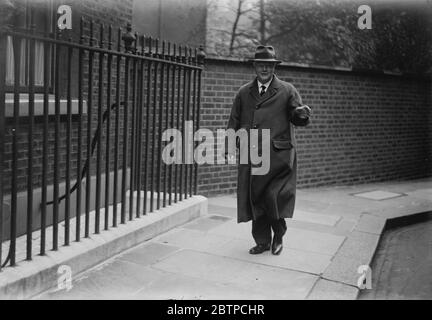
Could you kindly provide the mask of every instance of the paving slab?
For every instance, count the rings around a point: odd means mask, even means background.
[[[413,191],[409,192],[407,192],[407,195],[423,199],[428,200],[432,199],[432,188],[427,188],[423,189],[417,189]]]
[[[432,211],[432,201],[416,199],[412,199],[411,196],[406,203],[400,204],[396,206],[392,206],[385,208],[378,208],[372,211],[367,210],[373,215],[389,219],[407,216],[419,213],[424,212]]]
[[[237,206],[237,199],[235,194],[231,194],[233,195],[226,195],[217,197],[213,197],[209,199],[209,205],[215,205],[223,207],[234,208],[238,207]]]
[[[351,231],[341,223],[342,219],[337,225],[337,226],[332,227],[330,226],[308,222],[301,221],[290,219],[286,219],[286,223],[288,228],[294,228],[307,230],[325,233],[338,235],[345,236]],[[356,221],[353,227],[351,228],[355,228],[354,227],[357,222],[358,221]]]
[[[383,232],[386,222],[387,219],[369,214],[363,214],[360,218],[356,226],[355,225],[355,230],[358,231],[376,234],[379,235]]]
[[[337,251],[345,239],[345,236],[338,236],[326,233],[312,231],[296,228],[288,228],[284,237],[284,246],[294,249],[330,255],[334,255]]]
[[[358,222],[358,219],[360,218],[354,218],[344,217],[339,221],[337,225],[337,229],[350,232],[353,231]]]
[[[359,289],[350,285],[348,285],[324,279],[319,279],[306,299],[311,300],[356,300],[359,290]]]
[[[176,229],[164,235],[158,237],[151,241],[170,245],[182,248],[187,248],[201,251],[205,251],[214,248],[219,247],[231,240],[230,239],[219,235],[205,233],[200,231],[180,228],[176,228]]]
[[[301,193],[297,192],[296,195],[296,199],[295,210],[302,210],[307,212],[318,213],[319,213],[326,209],[330,204],[325,202],[326,201],[311,200],[310,194],[305,193],[302,197]]]
[[[259,266],[252,269],[248,277],[235,279],[233,283],[234,283],[251,292],[266,292],[268,296],[274,299],[305,299],[308,294],[318,279],[318,276],[313,275],[301,272],[270,267]]]
[[[254,300],[260,300],[273,299],[273,297],[266,292],[255,292],[235,285],[231,283],[222,283],[194,277],[171,273],[167,273],[165,277],[159,278],[152,282],[150,284],[133,295],[131,299],[158,300],[166,300],[170,299],[181,300]]]
[[[366,191],[376,191],[376,188],[373,184],[362,188],[352,188],[348,187],[344,188],[340,188],[336,187],[329,190],[323,190],[317,189],[311,190],[306,199],[310,202],[323,203],[322,210],[327,213],[331,206],[343,210],[348,214],[353,210],[356,210],[353,212],[359,212],[394,206],[405,203],[410,200],[406,197],[397,197],[379,201],[371,199],[359,197],[354,195]],[[338,212],[337,215],[344,215],[343,212]],[[304,200],[299,199],[302,203]]]
[[[306,211],[300,210],[296,210],[295,209],[294,214],[292,219],[300,221],[309,222],[317,224],[321,224],[330,226],[334,226],[341,218],[340,216],[334,215],[323,214],[313,213]]]
[[[197,277],[202,279],[206,279],[219,282],[229,282],[250,269],[251,264],[226,257],[223,257],[201,252],[185,249],[174,254],[153,265],[153,268],[168,272],[181,274],[192,277]]]
[[[253,263],[293,270],[314,274],[321,274],[330,264],[332,256],[328,255],[305,251],[297,250],[285,247],[280,255],[278,256],[273,255],[268,251],[262,254],[254,255],[249,254],[248,251],[254,244],[253,240],[232,239],[232,241],[218,248],[214,248],[210,250],[211,253],[217,255],[236,259]]]
[[[208,211],[210,214],[214,214],[218,215],[225,216],[232,218],[236,218],[237,216],[237,211],[236,207],[227,207],[216,205],[209,205],[208,207]]]
[[[334,281],[353,286],[357,286],[358,279],[362,275],[358,273],[358,268],[363,265],[369,265],[370,261],[365,258],[352,258],[341,255],[336,255],[333,259],[331,263],[325,271],[322,276],[322,278]]]
[[[126,261],[138,264],[142,266],[147,266],[155,263],[170,254],[181,249],[179,247],[152,242],[150,242],[128,251],[118,256],[118,260]]]
[[[229,284],[234,285],[234,288],[241,288],[247,292],[258,294],[266,292],[266,297],[284,299],[282,298],[304,299],[318,278],[317,276],[270,266],[267,266],[240,260],[187,250],[183,250],[157,263],[152,267],[168,272],[180,274],[185,276],[199,278],[224,284]],[[224,292],[220,292],[220,298],[224,299]],[[285,291],[279,288],[288,288]]]
[[[338,236],[327,233],[311,231],[303,228],[294,228],[288,227],[284,240],[286,246],[291,248],[321,253],[330,255],[335,253],[345,238],[342,236]],[[238,223],[234,221],[230,221],[218,227],[214,228],[209,231],[209,234],[216,235],[238,239],[253,241],[251,233],[251,223]]]
[[[365,232],[353,231],[338,251],[336,256],[340,255],[346,257],[356,259],[359,261],[365,262],[367,265],[371,262],[379,241],[380,236],[375,234],[367,233]]]
[[[379,235],[363,232],[353,231],[336,254],[328,267],[323,274],[323,278],[344,283],[350,285],[357,286],[357,281],[360,276],[358,273],[358,268],[362,265],[370,266],[380,237]]]
[[[378,201],[370,200],[366,200],[370,202],[363,207],[363,212],[374,212],[378,211],[399,208],[409,208],[422,205],[427,207],[432,208],[432,201],[414,197],[412,196],[405,196],[403,197],[397,197],[385,200]]]
[[[212,229],[207,233],[209,234],[222,236],[232,238],[242,239],[249,240],[253,239],[251,232],[251,222],[241,223],[237,223],[236,220],[231,220],[218,227]]]
[[[208,231],[232,219],[232,218],[224,216],[218,215],[210,215],[203,217],[195,220],[182,226],[182,228],[185,228],[200,231]]]
[[[309,196],[307,199],[296,199],[296,211],[299,210],[325,215],[334,215],[342,217],[353,216],[357,216],[363,212],[364,208],[361,206],[350,206],[350,202],[345,200],[341,203],[327,203],[320,201],[311,201]]]
[[[73,288],[68,291],[63,290],[59,291],[54,291],[38,297],[40,299],[95,299],[127,299],[132,296],[146,285],[158,278],[166,276],[163,272],[148,267],[144,267],[127,261],[114,260],[88,272],[73,282]]]

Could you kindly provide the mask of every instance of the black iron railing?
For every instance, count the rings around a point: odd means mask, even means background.
[[[205,55],[203,51],[173,44],[132,33],[129,25],[124,33],[120,28],[114,33],[113,28],[81,19],[79,40],[75,41],[68,32],[59,32],[52,37],[36,35],[35,30],[0,30],[0,183],[0,241],[0,269],[7,265],[14,266],[17,262],[17,244],[21,236],[25,237],[25,259],[31,260],[36,247],[39,254],[44,255],[47,249],[58,250],[60,242],[67,247],[73,237],[76,241],[105,230],[192,196],[197,190],[197,164],[180,164],[166,165],[162,160],[162,134],[165,129],[174,128],[184,131],[185,121],[192,120],[196,131],[199,127],[201,75]],[[29,60],[28,100],[24,104],[20,82],[20,47],[24,38],[30,49]],[[13,42],[13,67],[14,83],[12,92],[7,92],[6,75],[7,43]],[[43,61],[44,79],[43,93],[36,99],[34,80],[35,64]],[[35,41],[43,43],[44,51],[43,57],[35,57]],[[26,199],[26,215],[20,214],[21,199]],[[7,117],[6,108],[13,108],[13,117]]]

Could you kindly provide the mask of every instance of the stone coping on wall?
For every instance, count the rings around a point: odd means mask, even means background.
[[[366,69],[347,67],[328,66],[322,65],[305,64],[299,63],[287,62],[283,62],[278,66],[283,68],[292,69],[308,70],[320,72],[329,72],[346,73],[363,75],[374,76],[386,76],[417,79],[426,80],[432,80],[432,72],[424,73],[425,74],[414,73],[398,72],[387,70],[380,70]],[[250,63],[247,59],[228,57],[208,56],[210,57],[206,57],[206,62],[227,63],[249,64]]]

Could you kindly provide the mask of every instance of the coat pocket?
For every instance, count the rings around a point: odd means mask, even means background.
[[[273,144],[273,147],[277,150],[281,150],[292,149],[293,147],[293,146],[290,140],[272,140]]]
[[[294,163],[295,150],[290,140],[272,140],[273,145],[275,152],[276,157],[283,161],[286,165],[288,165],[291,170],[293,169]]]

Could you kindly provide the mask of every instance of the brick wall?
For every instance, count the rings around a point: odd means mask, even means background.
[[[277,68],[277,75],[283,80],[293,83],[300,93],[304,103],[312,107],[313,113],[312,122],[307,128],[296,128],[298,160],[298,187],[307,187],[325,185],[353,184],[387,180],[420,178],[431,175],[431,84],[430,80],[414,77],[295,67],[282,65]],[[253,78],[253,69],[245,63],[236,61],[213,60],[208,59],[203,78],[203,85],[201,127],[207,127],[213,130],[226,127],[234,96],[240,86]],[[199,193],[207,195],[236,192],[236,166],[220,165],[207,165],[200,168],[200,178]]]

